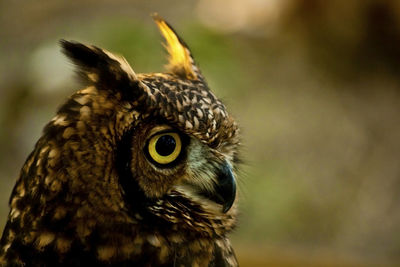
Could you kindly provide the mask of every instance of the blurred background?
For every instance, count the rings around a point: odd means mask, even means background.
[[[62,38],[93,44],[124,55],[137,73],[161,71],[166,62],[160,36],[149,14],[156,11],[171,23],[189,45],[212,89],[223,100],[242,126],[243,142],[242,154],[244,161],[240,175],[241,213],[239,226],[232,237],[241,266],[400,266],[400,2],[396,0],[245,0],[194,0],[178,1],[98,0],[64,1],[58,0],[18,1],[2,0],[0,6],[0,230],[4,227],[8,211],[8,199],[20,169],[41,133],[43,126],[54,116],[56,109],[79,85],[73,80],[73,67],[60,52],[58,40]]]

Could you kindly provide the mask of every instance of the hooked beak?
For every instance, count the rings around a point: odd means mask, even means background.
[[[222,212],[225,213],[231,208],[234,202],[236,195],[236,183],[235,178],[233,174],[232,168],[230,164],[225,161],[221,166],[217,173],[217,181],[214,185],[215,192],[208,192],[205,196],[217,203],[222,205]]]

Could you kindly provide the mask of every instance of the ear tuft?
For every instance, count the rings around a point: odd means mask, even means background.
[[[93,46],[71,41],[61,40],[60,42],[63,52],[78,68],[78,73],[87,83],[92,84],[94,83],[100,89],[111,90],[118,91],[129,98],[133,97],[141,90],[136,90],[132,87],[139,87],[141,84],[128,62],[122,57],[114,54],[106,50]]]
[[[108,72],[115,72],[116,77],[124,73],[126,75],[133,80],[137,79],[136,75],[129,64],[126,59],[121,56],[116,55],[106,50],[98,48],[99,47],[84,44],[72,41],[60,40],[61,47],[63,48],[63,53],[73,61],[80,69],[88,74],[92,73],[101,72],[105,73]]]
[[[79,43],[71,41],[60,40],[60,44],[63,49],[63,53],[72,60],[75,64],[88,70],[88,69],[92,68],[96,68],[101,60],[102,55],[101,55],[96,47],[92,47]]]
[[[168,62],[167,69],[173,73],[183,78],[190,79],[202,79],[200,72],[196,65],[192,55],[188,47],[171,26],[163,19],[156,13],[152,15],[158,27],[166,42],[164,45],[168,53]]]

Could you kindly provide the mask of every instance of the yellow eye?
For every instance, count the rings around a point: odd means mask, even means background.
[[[170,132],[168,133],[164,133],[156,135],[151,138],[148,143],[148,152],[152,160],[159,164],[167,164],[172,162],[177,159],[181,151],[182,146],[181,139],[178,133]]]

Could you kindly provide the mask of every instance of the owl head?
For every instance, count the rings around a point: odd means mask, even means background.
[[[26,161],[11,198],[10,220],[27,244],[31,243],[41,249],[53,242],[59,251],[68,250],[69,237],[77,235],[82,245],[95,235],[100,240],[112,240],[121,244],[133,244],[129,237],[137,236],[138,232],[153,232],[174,233],[170,240],[180,240],[196,236],[223,236],[234,227],[236,212],[236,188],[235,167],[238,161],[237,148],[239,144],[238,127],[221,102],[209,89],[186,44],[164,20],[155,15],[155,21],[166,41],[165,46],[168,53],[168,64],[165,73],[136,74],[126,60],[122,57],[97,47],[63,40],[61,44],[64,53],[72,60],[85,87],[72,95],[47,125],[34,150]],[[58,237],[53,235],[59,227],[71,235]],[[189,233],[180,238],[178,234]]]

